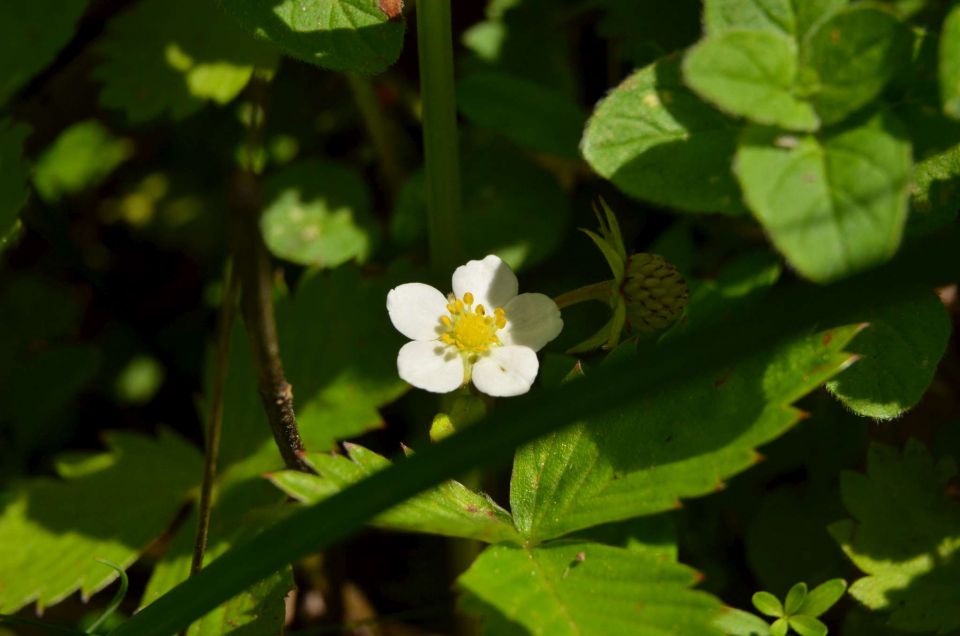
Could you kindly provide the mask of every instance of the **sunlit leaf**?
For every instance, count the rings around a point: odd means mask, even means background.
[[[267,3],[260,0],[223,0],[223,5],[246,29],[279,45],[286,53],[311,63],[334,70],[373,74],[383,71],[397,59],[403,43],[404,23],[402,19],[389,19],[377,2],[370,0],[273,0]]]
[[[940,43],[940,79],[944,113],[956,119],[960,119],[960,6],[954,6],[944,23]]]
[[[888,615],[888,625],[898,630],[947,633],[960,628],[960,615],[955,611],[960,604],[960,503],[950,496],[947,484],[956,476],[956,464],[951,460],[934,461],[927,449],[912,439],[903,451],[875,443],[869,451],[866,475],[848,472],[841,475],[841,490],[846,507],[853,518],[833,524],[829,530],[857,567],[867,575],[851,584],[850,594],[867,607]]]
[[[0,598],[0,612],[9,613],[35,601],[40,609],[57,602],[78,590],[85,599],[117,578],[117,573],[97,562],[97,558],[109,560],[125,568],[132,564],[143,550],[166,528],[201,475],[200,457],[193,448],[169,432],[162,431],[156,440],[130,433],[113,433],[107,438],[110,459],[72,479],[37,478],[15,485],[4,495],[0,515],[0,582],[4,591]]]
[[[740,213],[743,209],[739,189],[731,174],[731,167],[738,131],[736,124],[703,102],[684,85],[680,76],[679,59],[671,56],[635,73],[613,90],[597,107],[587,124],[582,143],[583,156],[595,171],[631,196],[684,211]]]
[[[486,618],[488,635],[529,634],[533,636],[578,636],[586,634],[632,634],[638,636],[657,636],[668,633],[677,636],[719,636],[723,633],[712,624],[721,612],[721,604],[710,595],[688,589],[698,581],[697,574],[685,566],[638,552],[593,543],[559,542],[539,547],[494,546],[485,550],[458,582],[467,593],[461,603],[463,608]]]
[[[88,120],[73,125],[61,133],[37,160],[33,180],[36,190],[45,201],[53,203],[65,196],[98,185],[110,175],[114,169],[130,157],[134,147],[130,140],[117,137],[96,120]]]
[[[521,539],[514,529],[509,513],[483,494],[475,493],[456,481],[449,481],[434,489],[417,496],[384,513],[372,521],[372,525],[388,529],[474,539],[491,543],[507,541],[518,543]],[[305,503],[314,503],[333,494],[373,473],[389,466],[390,462],[382,456],[360,446],[350,444],[345,446],[350,457],[318,453],[309,455],[305,458],[317,470],[318,476],[292,471],[284,471],[270,475],[270,480],[290,496]]]
[[[750,128],[744,132],[737,155],[736,172],[751,210],[764,227],[774,244],[801,274],[813,280],[826,282],[878,264],[890,258],[898,248],[906,219],[908,188],[911,169],[911,149],[897,122],[884,114],[859,126],[819,136],[795,136],[772,129]]]
[[[862,332],[849,349],[864,356],[858,363],[829,382],[826,387],[848,407],[858,414],[878,419],[889,419],[899,416],[917,404],[932,381],[938,364],[946,349],[951,330],[950,315],[935,293],[927,292],[888,308],[870,319],[870,327]]]

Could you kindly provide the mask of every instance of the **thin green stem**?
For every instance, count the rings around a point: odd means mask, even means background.
[[[612,291],[613,281],[611,280],[584,286],[564,293],[554,298],[555,303],[561,309],[571,305],[592,300],[604,302],[608,301]]]
[[[455,101],[450,0],[418,0],[416,7],[421,91],[423,107],[423,133],[430,254],[433,266],[439,270],[452,270],[461,260],[460,213],[461,203],[459,156],[459,142]]]

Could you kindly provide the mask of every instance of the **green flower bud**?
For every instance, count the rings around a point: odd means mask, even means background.
[[[682,313],[687,305],[688,297],[687,285],[676,268],[659,255],[646,253],[635,253],[627,259],[625,278],[621,290],[626,303],[626,323],[633,332],[650,333],[662,330],[671,325]]]

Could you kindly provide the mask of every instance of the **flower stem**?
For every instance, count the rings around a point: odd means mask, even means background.
[[[416,7],[421,91],[423,115],[422,120],[430,253],[432,264],[438,270],[452,270],[461,260],[460,215],[461,203],[459,156],[459,143],[454,86],[453,53],[451,25],[451,0],[418,0]]]
[[[584,286],[564,293],[554,298],[555,303],[561,309],[571,305],[592,300],[604,302],[608,301],[613,290],[613,285],[614,281],[610,280]]]

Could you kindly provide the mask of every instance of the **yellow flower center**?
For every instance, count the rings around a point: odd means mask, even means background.
[[[440,337],[442,342],[455,346],[460,350],[467,353],[487,352],[491,346],[498,346],[502,344],[495,333],[506,325],[506,315],[503,308],[495,308],[492,315],[488,315],[485,307],[481,304],[473,306],[474,296],[468,291],[461,299],[455,299],[447,305],[448,315],[441,316],[440,320],[446,330]]]

